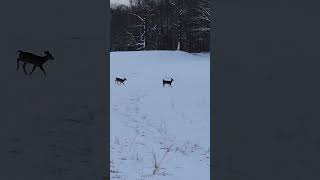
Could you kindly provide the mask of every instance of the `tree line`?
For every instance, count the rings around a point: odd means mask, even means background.
[[[189,52],[202,52],[210,50],[210,0],[130,0],[129,5],[120,5],[112,4],[110,12],[111,14],[111,30],[110,45],[111,51],[153,50],[181,50]]]

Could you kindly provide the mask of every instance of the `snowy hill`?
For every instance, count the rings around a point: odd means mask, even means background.
[[[200,179],[205,180],[210,178],[210,109],[209,54],[191,54],[179,51],[140,51],[136,52],[111,52],[111,72],[110,77],[111,85],[111,137],[110,141],[111,151],[111,179],[122,179],[131,180],[150,179],[173,180],[179,179],[188,180]],[[162,87],[162,79],[169,79],[174,79],[171,87]],[[115,77],[127,78],[123,85],[115,84]]]
[[[38,69],[30,76],[26,76],[21,68],[16,72],[16,50],[20,48],[18,42],[16,47],[10,47],[9,52],[2,53],[6,57],[4,61],[9,64],[1,72],[1,80],[3,87],[0,91],[2,106],[0,111],[2,115],[1,136],[3,148],[1,167],[7,170],[0,172],[0,179],[20,179],[26,176],[29,177],[36,173],[40,179],[86,179],[93,176],[97,179],[102,177],[95,177],[103,171],[96,169],[97,164],[101,162],[102,155],[100,151],[103,138],[99,132],[105,132],[101,125],[106,119],[105,111],[106,99],[105,76],[105,69],[100,60],[106,58],[101,56],[103,49],[96,47],[97,43],[100,47],[104,40],[83,39],[79,40],[60,39],[53,42],[61,47],[50,46],[53,40],[45,40],[32,42],[33,45],[42,47],[32,49],[26,47],[21,49],[43,55],[42,49],[49,49],[55,58],[44,65],[47,73],[47,77]],[[81,51],[81,45],[87,45],[93,48],[86,48],[86,52]],[[29,64],[26,69],[29,73],[33,66]],[[78,174],[81,170],[82,177]],[[16,173],[17,169],[21,173]]]
[[[106,156],[107,147],[101,147],[101,144],[106,144],[107,106],[108,100],[106,67],[107,63],[106,44],[106,10],[104,1],[73,0],[67,1],[62,0],[48,1],[34,0],[30,1],[16,0],[11,1],[5,0],[0,7],[1,21],[0,38],[1,36],[0,47],[1,64],[0,77],[1,84],[0,93],[1,104],[0,112],[1,116],[0,137],[1,142],[0,151],[0,180],[32,179],[53,180],[66,180],[75,179],[80,180],[101,179],[105,172]],[[26,76],[21,67],[17,72],[17,53],[19,49],[43,56],[45,50],[49,50],[55,58],[43,65],[47,73],[47,77],[37,68],[31,76]],[[28,64],[26,68],[29,73],[32,69],[32,65]]]

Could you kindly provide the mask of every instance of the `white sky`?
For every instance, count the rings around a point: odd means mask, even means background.
[[[128,4],[129,0],[110,0],[110,3],[114,3],[123,4]]]

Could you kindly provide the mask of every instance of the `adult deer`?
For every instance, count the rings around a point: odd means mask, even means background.
[[[164,88],[165,84],[167,84],[172,87],[171,85],[174,80],[174,79],[171,78],[171,80],[164,80],[163,78],[163,86]]]
[[[125,78],[124,79],[118,78],[116,76],[115,83],[120,84],[124,84],[124,81],[128,80]]]
[[[48,51],[44,51],[45,56],[39,56],[32,53],[21,51],[23,50],[19,50],[16,52],[20,54],[18,54],[17,63],[17,70],[19,70],[19,64],[21,60],[23,63],[23,67],[22,65],[24,72],[26,76],[27,74],[25,67],[26,67],[27,63],[29,63],[33,65],[33,69],[32,70],[29,74],[30,75],[33,73],[37,66],[38,67],[39,67],[45,75],[46,77],[47,75],[43,67],[43,63],[44,64],[49,60],[54,60],[54,58],[50,52]]]

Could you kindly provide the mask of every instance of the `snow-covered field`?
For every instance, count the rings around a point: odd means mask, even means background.
[[[110,141],[111,165],[111,179],[130,180],[145,180],[149,179],[174,180],[180,179],[187,180],[199,179],[203,180],[210,179],[210,89],[209,84],[210,62],[209,54],[191,54],[179,51],[142,51],[138,52],[111,52],[111,95],[111,137]],[[162,79],[169,79],[174,78],[172,87],[162,87]],[[127,78],[124,85],[117,85],[114,81],[116,77]]]
[[[106,108],[109,102],[106,82],[108,75],[106,71],[107,59],[106,10],[106,1],[68,0],[43,1],[39,0],[26,1],[22,0],[6,0],[1,2],[0,11],[0,19],[1,23],[0,34],[0,54],[1,58],[0,79],[1,84],[0,93],[0,122],[0,180],[92,180],[101,179],[106,170],[105,163],[107,147],[100,144],[106,144],[107,126],[107,115]],[[42,56],[47,49],[56,58],[43,65],[47,73],[47,77],[37,68],[31,76],[25,76],[22,67],[17,71],[17,53],[18,49]],[[28,64],[26,68],[29,73],[32,69],[32,65]]]
[[[105,114],[107,90],[105,85],[106,77],[104,62],[103,47],[104,39],[84,38],[74,40],[70,38],[42,39],[32,39],[22,40],[18,37],[8,37],[8,45],[1,48],[0,53],[4,58],[0,79],[3,88],[0,88],[1,102],[0,112],[1,116],[0,137],[1,142],[0,155],[0,180],[21,179],[30,179],[63,180],[68,179],[87,180],[89,177],[93,179],[101,179],[101,165],[103,157],[101,151],[106,152],[101,146],[104,139],[101,133],[107,130],[102,126],[107,118]],[[43,50],[49,50],[56,59],[46,63],[44,67],[47,73],[47,77],[37,68],[32,75],[27,76],[23,73],[23,69],[16,70],[17,48],[43,56]],[[33,67],[29,63],[26,68],[29,73]]]

